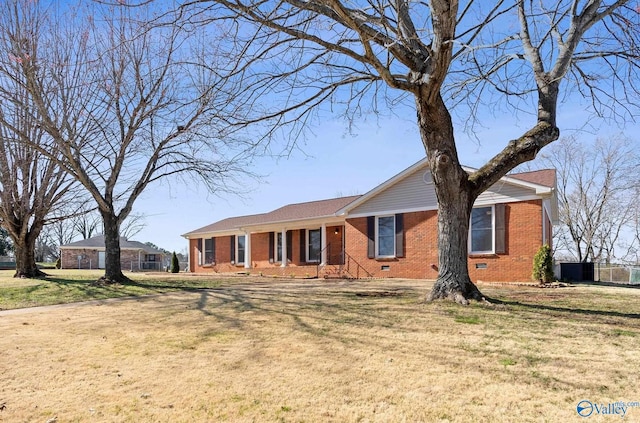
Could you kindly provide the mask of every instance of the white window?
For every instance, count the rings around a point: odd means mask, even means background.
[[[470,253],[474,254],[485,253],[494,253],[494,239],[495,215],[493,206],[473,208],[471,213],[470,232]]]
[[[314,229],[312,230],[307,230],[306,250],[307,254],[306,261],[309,262],[319,262],[321,253],[321,229]]]
[[[275,244],[274,248],[275,252],[275,261],[280,262],[282,262],[282,232],[277,232],[275,235]]]
[[[236,238],[237,242],[236,249],[236,264],[238,265],[242,265],[245,263],[246,241],[246,236],[244,235],[238,235]]]
[[[396,253],[395,236],[395,215],[389,216],[380,216],[376,217],[376,257],[395,257]]]

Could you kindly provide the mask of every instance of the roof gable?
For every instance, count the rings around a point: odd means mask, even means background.
[[[186,238],[229,235],[236,234],[252,228],[256,231],[268,231],[281,224],[287,223],[308,224],[312,221],[316,224],[319,219],[335,219],[341,216],[354,216],[437,209],[437,201],[427,159],[424,158],[363,195],[321,200],[287,205],[266,213],[226,218],[182,235]],[[555,170],[547,169],[539,171],[519,173],[506,176],[480,195],[476,201],[476,205],[493,204],[539,198],[552,194],[555,186]],[[474,172],[474,168],[464,167],[467,172]]]
[[[338,213],[353,216],[437,209],[437,199],[426,157],[373,189],[342,209]],[[520,201],[527,199],[540,198],[551,193],[555,186],[555,169],[544,170],[507,175],[480,195],[474,204],[481,205]],[[469,167],[462,167],[469,173],[477,170]]]

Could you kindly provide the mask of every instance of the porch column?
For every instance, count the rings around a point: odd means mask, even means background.
[[[247,232],[245,232],[245,258],[244,267],[247,269],[251,268],[251,233]]]
[[[287,260],[288,255],[287,246],[287,239],[286,234],[287,236],[287,230],[283,229],[281,233],[282,241],[282,247],[281,245],[282,253],[282,258],[281,267],[285,267],[287,266],[288,258]]]
[[[326,225],[324,222],[321,227],[321,261],[320,265],[325,265],[327,262],[327,240]]]

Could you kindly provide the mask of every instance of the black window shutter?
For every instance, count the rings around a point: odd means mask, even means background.
[[[368,258],[375,258],[375,216],[367,216],[367,229],[368,245],[367,250]]]
[[[233,236],[230,236],[230,260],[231,262],[235,262],[235,235],[231,235]]]
[[[395,231],[396,257],[404,257],[404,235],[403,218],[403,214],[395,214]]]
[[[216,238],[214,237],[212,237],[212,261],[214,265],[216,261]]]
[[[275,262],[274,253],[274,252],[275,232],[270,232],[269,235],[269,259],[271,262]]]
[[[198,265],[202,265],[202,249],[203,241],[202,239],[198,239],[197,241],[198,259]]]
[[[287,231],[286,233],[287,253],[287,259],[292,261],[292,252],[293,248],[292,243],[293,245],[292,236],[293,232],[291,231]]]
[[[505,204],[495,204],[494,209],[496,214],[495,217],[495,254],[506,254],[506,239]]]
[[[299,234],[300,232],[300,262],[306,262],[306,230],[304,229],[300,229]]]

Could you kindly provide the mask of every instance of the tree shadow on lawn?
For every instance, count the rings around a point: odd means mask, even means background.
[[[126,283],[110,284],[99,283],[92,278],[88,279],[68,279],[50,276],[42,280],[61,286],[70,286],[86,292],[108,292],[116,294],[120,293],[127,295],[146,295],[147,293],[143,292],[137,293],[129,291],[123,292],[123,288],[137,288],[148,291],[149,294],[160,293],[172,291],[197,291],[214,287],[219,286],[221,283],[216,281],[205,284],[201,281],[194,282],[177,279],[168,279],[161,282],[157,280],[134,280],[130,279]]]
[[[401,327],[402,321],[398,321],[388,309],[390,305],[397,304],[398,298],[406,303],[408,297],[415,297],[415,304],[419,304],[421,294],[417,292],[396,293],[392,295],[370,296],[364,297],[356,292],[323,292],[312,289],[308,291],[279,289],[272,291],[265,289],[233,286],[208,289],[202,291],[194,307],[204,314],[229,323],[236,328],[244,325],[244,319],[236,317],[248,312],[263,314],[264,316],[273,315],[289,317],[293,327],[312,335],[331,338],[350,344],[360,339],[339,333],[340,324],[368,328],[383,327],[409,331],[414,329]],[[390,300],[388,296],[392,296],[395,300]],[[229,310],[235,312],[230,315]]]
[[[627,313],[618,311],[564,307],[555,306],[546,304],[534,304],[511,300],[505,300],[493,299],[495,304],[531,310],[552,312],[558,315],[564,315],[575,314],[596,317],[613,317],[633,319],[640,319],[640,313]]]

